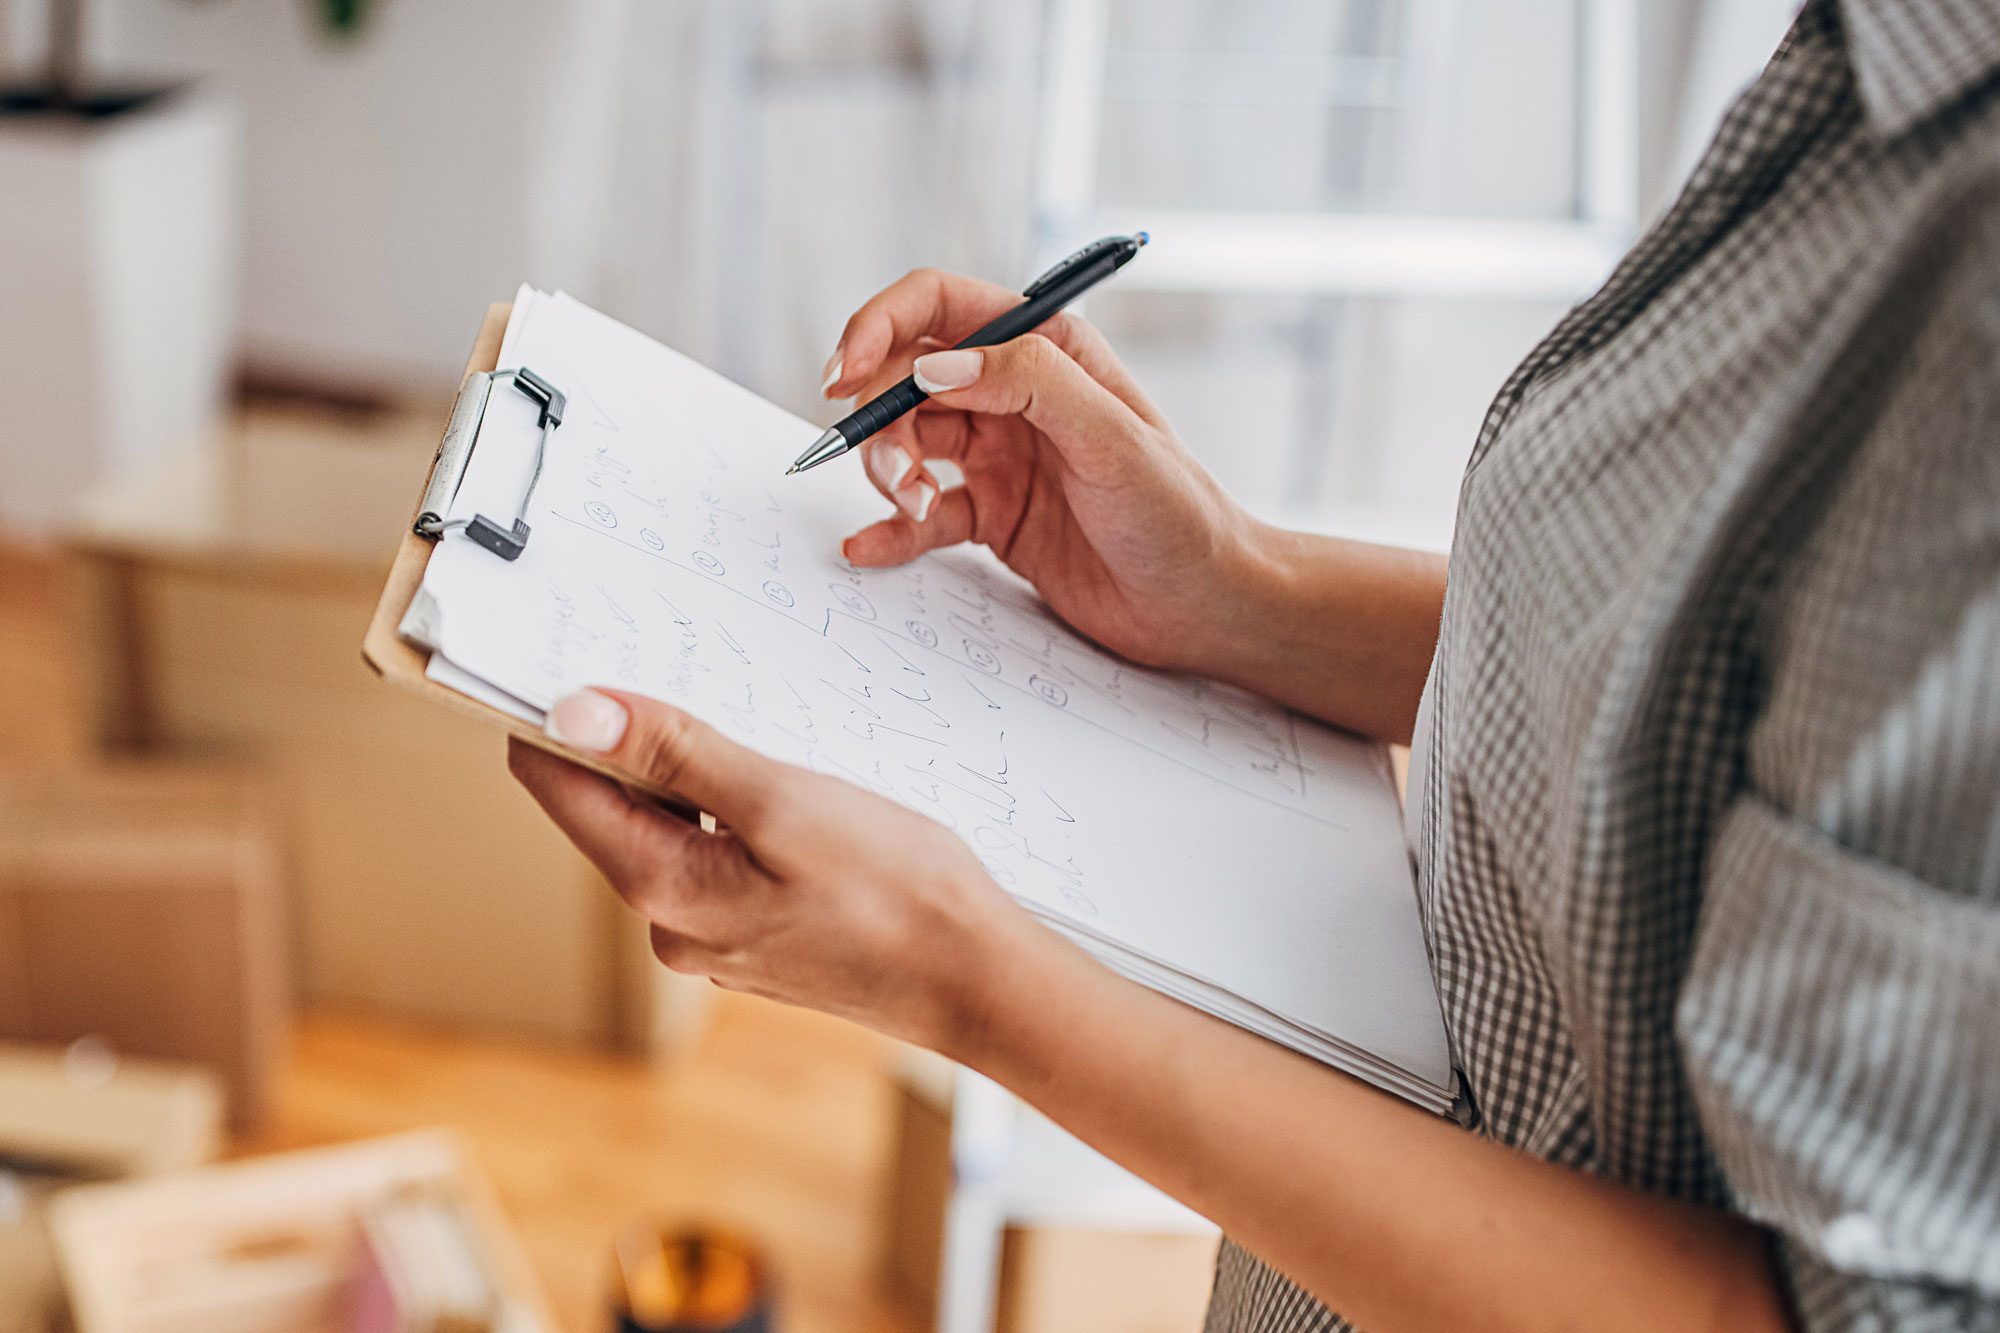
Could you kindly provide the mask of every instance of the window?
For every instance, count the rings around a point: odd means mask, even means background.
[[[1268,0],[1051,0],[1033,205],[1038,248],[1052,257],[1097,234],[1147,228],[1157,243],[1090,307],[1201,458],[1259,513],[1295,524],[1414,544],[1447,544],[1458,473],[1491,393],[1543,330],[1602,278],[1632,235],[1637,189],[1635,16],[1631,0],[1346,0],[1310,5]]]

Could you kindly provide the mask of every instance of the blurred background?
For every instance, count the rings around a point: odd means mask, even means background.
[[[911,267],[936,264],[1015,284],[1082,240],[1145,227],[1154,244],[1088,307],[1195,452],[1256,512],[1293,525],[1445,550],[1460,471],[1487,401],[1511,367],[1670,200],[1730,99],[1775,48],[1793,0],[11,0],[0,0],[0,961],[0,1330],[614,1328],[950,1329],[951,1333],[1193,1329],[1205,1294],[1213,1230],[965,1074],[834,1023],[691,985],[653,966],[642,932],[505,777],[496,736],[373,681],[357,649],[483,312],[523,281],[570,292],[822,423],[818,373],[852,307]]]

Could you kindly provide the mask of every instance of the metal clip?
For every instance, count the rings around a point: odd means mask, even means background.
[[[445,433],[413,529],[419,535],[435,541],[453,529],[462,529],[472,541],[508,561],[516,560],[524,549],[531,530],[524,520],[541,475],[552,433],[563,423],[567,397],[545,379],[524,367],[472,374],[461,391]],[[532,473],[512,522],[506,526],[480,513],[469,519],[444,519],[462,482],[490,401],[494,384],[505,380],[538,405],[539,433]]]

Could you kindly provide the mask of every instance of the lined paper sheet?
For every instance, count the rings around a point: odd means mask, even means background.
[[[818,429],[572,299],[522,289],[499,364],[530,367],[569,395],[530,509],[527,551],[510,564],[453,533],[438,544],[406,630],[431,648],[434,678],[530,718],[580,686],[607,684],[664,698],[771,756],[860,784],[956,830],[998,882],[1039,916],[1134,978],[1441,1110],[1452,1084],[1445,1035],[1419,929],[1399,810],[1384,753],[1232,687],[1133,667],[1076,636],[983,549],[939,551],[897,571],[855,571],[838,556],[841,538],[889,511],[853,458],[789,478],[783,470]],[[450,516],[511,519],[532,465],[536,410],[526,397],[499,388]]]

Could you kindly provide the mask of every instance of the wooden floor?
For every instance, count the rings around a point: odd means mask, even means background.
[[[425,1029],[367,1016],[312,1014],[299,1021],[273,1122],[238,1153],[325,1144],[419,1127],[450,1126],[461,1132],[495,1183],[566,1329],[587,1333],[605,1329],[610,1245],[619,1228],[649,1221],[721,1224],[743,1229],[765,1247],[780,1283],[785,1333],[902,1333],[915,1327],[887,1305],[874,1278],[891,1110],[885,1043],[832,1020],[724,993],[699,1047],[665,1070],[611,1055]],[[81,753],[53,563],[29,551],[0,554],[0,769],[30,767]]]
[[[723,994],[698,1051],[669,1070],[656,1071],[624,1058],[419,1030],[360,1017],[315,1015],[301,1021],[274,1124],[240,1149],[247,1152],[329,1143],[425,1126],[448,1125],[460,1130],[497,1187],[566,1329],[584,1333],[604,1329],[611,1238],[620,1227],[651,1221],[723,1223],[762,1242],[781,1282],[785,1333],[851,1333],[916,1329],[884,1299],[874,1278],[891,1111],[881,1043],[848,1025],[760,1001]]]

